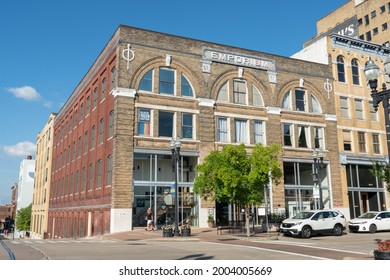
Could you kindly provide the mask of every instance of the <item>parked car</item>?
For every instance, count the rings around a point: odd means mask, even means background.
[[[314,210],[310,211],[304,211],[299,213],[292,218],[287,219],[283,220],[280,230],[286,235],[299,236],[305,238],[309,238],[315,234],[326,233],[330,233],[336,236],[341,236],[346,227],[346,220],[344,216],[340,212],[333,210]]]
[[[370,211],[354,219],[350,220],[348,228],[350,232],[367,232],[374,233],[377,231],[390,230],[390,211]]]

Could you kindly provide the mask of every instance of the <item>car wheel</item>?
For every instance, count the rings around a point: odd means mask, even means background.
[[[303,238],[310,238],[312,234],[312,230],[310,226],[304,226],[302,230],[301,234]]]
[[[375,224],[371,224],[369,228],[369,232],[371,233],[375,233],[377,230],[377,228]]]
[[[343,227],[341,225],[337,224],[334,226],[333,232],[334,236],[341,236],[343,232]]]

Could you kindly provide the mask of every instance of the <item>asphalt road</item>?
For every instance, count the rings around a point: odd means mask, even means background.
[[[361,234],[347,233],[340,237],[330,236],[319,236],[306,239],[280,236],[276,238],[239,238],[235,236],[225,235],[211,238],[189,239],[133,239],[122,240],[114,239],[40,240],[19,239],[2,240],[0,248],[0,260],[9,259],[11,251],[16,260],[343,260],[347,259],[356,260],[373,260],[371,252],[376,248],[375,239],[390,239],[390,232],[380,232],[375,234]]]

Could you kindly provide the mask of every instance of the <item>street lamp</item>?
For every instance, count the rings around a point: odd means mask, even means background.
[[[172,167],[174,172],[175,180],[175,221],[174,236],[180,236],[179,226],[179,219],[178,198],[179,196],[178,191],[178,168],[180,155],[181,139],[179,138],[175,138],[177,139],[172,138],[170,142],[170,146],[172,154]]]
[[[387,88],[385,83],[382,84],[382,91],[378,92],[377,87],[378,82],[378,78],[380,74],[380,70],[378,66],[370,59],[365,63],[364,73],[367,81],[371,89],[371,95],[373,99],[373,106],[375,111],[377,111],[378,107],[381,102],[384,109],[384,114],[386,130],[387,142],[387,146],[388,158],[390,155],[390,127],[389,110],[389,106],[390,90]],[[384,64],[384,71],[387,76],[390,76],[390,58],[387,58]]]
[[[313,151],[313,155],[312,155],[314,163],[314,168],[313,181],[315,185],[318,185],[319,195],[319,201],[320,199],[319,206],[321,211],[324,207],[323,204],[323,200],[321,184],[321,180],[320,169],[322,169],[324,167],[323,160],[324,157],[322,149],[321,148],[319,152],[315,150]]]

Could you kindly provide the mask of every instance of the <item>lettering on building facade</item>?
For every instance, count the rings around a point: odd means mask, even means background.
[[[275,61],[271,59],[254,56],[243,54],[236,53],[219,50],[206,47],[202,48],[203,55],[202,60],[205,61],[211,61],[241,66],[259,69],[271,71],[276,71]]]

